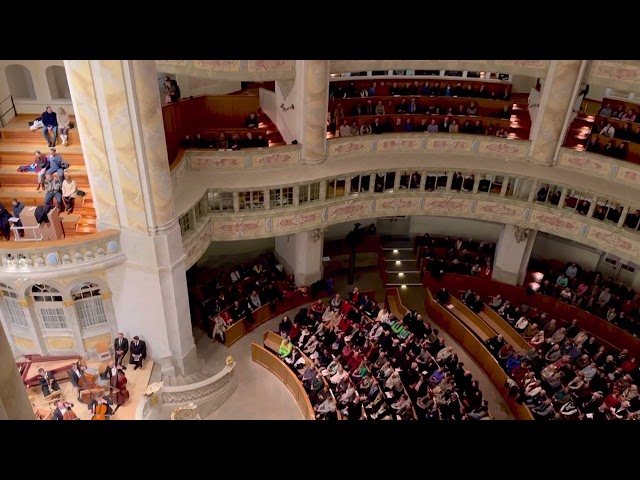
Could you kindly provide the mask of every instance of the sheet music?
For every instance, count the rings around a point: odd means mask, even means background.
[[[137,362],[141,357],[141,354],[132,354],[133,359]]]

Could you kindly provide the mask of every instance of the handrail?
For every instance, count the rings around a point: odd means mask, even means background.
[[[11,102],[12,106],[5,112],[1,114],[0,115],[0,123],[2,127],[6,126],[4,122],[4,116],[13,110],[14,112],[14,117],[17,116],[17,112],[13,98],[13,97],[10,93],[10,95],[0,102],[0,105],[9,99],[11,100]]]
[[[119,230],[112,229],[102,231],[90,234],[74,237],[68,239],[51,241],[39,242],[38,243],[28,247],[30,251],[47,251],[57,249],[62,247],[67,248],[106,239],[107,238],[114,235],[119,234]],[[26,248],[23,246],[15,245],[15,243],[0,245],[0,254],[8,254],[21,253]]]
[[[294,397],[300,408],[306,420],[315,420],[315,413],[308,396],[301,382],[289,368],[277,356],[255,342],[252,342],[251,347],[252,357],[252,361],[262,366],[274,374],[289,390]],[[277,365],[280,369],[273,368]]]

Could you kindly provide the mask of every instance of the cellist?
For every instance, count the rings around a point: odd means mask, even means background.
[[[124,405],[129,398],[129,393],[126,388],[127,380],[121,365],[116,365],[115,361],[111,360],[108,365],[103,375],[105,377],[109,379],[110,389],[110,395],[113,402],[116,406],[114,413],[117,411],[120,406]]]
[[[79,420],[76,415],[71,409],[73,406],[73,404],[63,401],[57,401],[57,407],[53,413],[53,420]]]
[[[91,420],[109,420],[114,413],[106,398],[105,399],[102,393],[96,395],[95,399],[91,406],[91,411],[93,415]]]

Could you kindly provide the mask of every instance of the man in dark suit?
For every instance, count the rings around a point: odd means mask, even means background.
[[[54,391],[60,391],[60,388],[54,375],[51,371],[46,372],[43,368],[39,368],[37,378],[42,388],[43,396],[47,397]]]
[[[123,364],[124,359],[129,349],[129,344],[128,339],[125,338],[123,333],[118,333],[118,338],[114,342],[115,359],[116,365],[122,365],[123,370],[126,370],[126,368]]]
[[[135,365],[134,370],[136,370],[143,367],[143,361],[146,357],[146,343],[140,340],[138,336],[134,336],[131,342],[130,347],[130,358],[129,363]]]
[[[76,363],[68,373],[70,382],[71,382],[72,386],[76,389],[78,401],[81,401],[81,397],[80,392],[81,390],[79,386],[79,380],[82,376],[83,372],[83,367]]]

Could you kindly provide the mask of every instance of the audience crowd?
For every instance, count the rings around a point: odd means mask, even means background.
[[[547,314],[527,305],[514,305],[499,294],[486,300],[488,305],[506,320],[530,344],[530,349],[523,351],[516,345],[511,345],[499,334],[484,343],[510,377],[507,385],[511,394],[530,408],[536,419],[640,419],[640,399],[636,388],[640,379],[640,365],[626,349],[620,351],[599,343],[597,338],[579,327],[577,318],[568,323],[551,318]],[[637,336],[640,300],[633,290],[604,277],[599,272],[583,271],[576,263],[569,263],[558,272],[538,266],[545,274],[537,293],[553,296],[564,302],[572,304],[604,319]],[[455,261],[438,259],[434,254],[435,250],[449,248],[443,258],[456,256],[464,245],[461,240],[445,238],[431,238],[427,234],[417,242],[425,247],[421,250],[431,262],[430,270],[436,277],[448,272],[474,274],[467,269],[472,262],[468,262],[465,268],[457,267]],[[477,314],[485,306],[481,296],[469,290],[461,296],[461,301]],[[443,305],[449,303],[450,293],[443,287],[436,295],[436,300]]]
[[[299,291],[304,296],[315,296],[322,291],[330,292],[332,288],[332,280],[322,280],[315,283],[308,288],[306,286],[298,287],[292,274],[287,277],[281,264],[277,263],[272,253],[260,255],[257,260],[248,264],[241,263],[228,271],[223,271],[204,269],[190,273],[189,283],[192,309],[192,318],[201,320],[210,338],[218,338],[224,343],[226,329],[243,318],[250,324],[253,323],[252,312],[267,304],[273,312],[288,297]]]
[[[402,84],[380,81],[375,81],[359,89],[352,81],[346,88],[340,83],[333,83],[330,89],[330,99],[363,98],[362,102],[357,102],[352,105],[351,109],[345,112],[341,103],[337,103],[327,118],[327,129],[331,134],[343,137],[367,134],[377,134],[389,132],[433,132],[480,134],[502,137],[508,137],[508,129],[498,124],[473,117],[492,117],[509,121],[511,117],[511,109],[507,104],[499,111],[493,108],[482,108],[477,103],[477,99],[510,100],[510,85],[501,92],[496,88],[487,90],[485,85],[472,82],[463,85],[460,81],[456,84],[433,82],[409,82]],[[421,100],[427,97],[460,98],[460,102],[452,107],[450,101],[437,103],[431,100],[427,102]],[[391,115],[427,115],[431,117],[414,120],[412,117],[391,117]],[[386,96],[408,97],[395,99],[368,98]],[[374,116],[373,122],[369,119],[359,121],[355,117]]]
[[[302,380],[319,419],[347,418],[352,420],[365,419],[384,420],[491,419],[488,406],[471,374],[458,359],[452,348],[446,346],[437,329],[433,329],[414,311],[410,311],[400,320],[355,288],[344,300],[337,293],[326,307],[320,299],[314,303],[309,310],[302,308],[292,321],[286,316],[278,326],[283,339],[278,353]],[[302,353],[312,362],[307,364]]]
[[[182,141],[182,148],[200,148],[204,149],[208,148],[220,150],[236,150],[250,148],[264,148],[269,147],[269,142],[260,129],[255,132],[247,132],[243,134],[243,138],[241,138],[240,133],[236,132],[229,133],[222,132],[216,137],[206,138],[199,132],[194,138],[187,134]],[[244,123],[244,128],[250,130],[259,128],[259,122],[255,112],[251,112]]]

